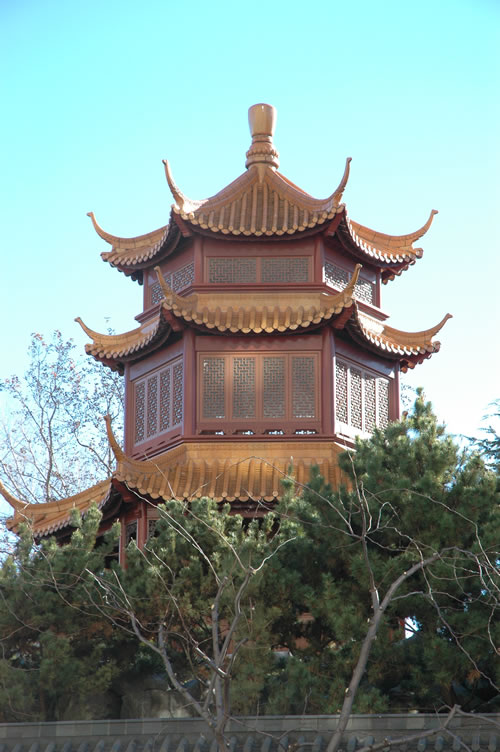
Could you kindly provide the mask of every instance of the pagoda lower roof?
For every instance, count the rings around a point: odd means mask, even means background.
[[[432,210],[428,219],[424,225],[414,232],[403,235],[390,235],[375,231],[365,226],[351,220],[345,211],[342,217],[337,230],[337,234],[340,238],[344,249],[357,258],[380,268],[382,272],[382,279],[384,283],[398,275],[423,256],[423,248],[414,248],[414,244],[429,230],[437,210]]]
[[[140,273],[142,269],[151,266],[162,254],[168,245],[170,253],[176,246],[180,236],[178,228],[170,223],[146,234],[133,237],[121,237],[107,232],[98,223],[93,212],[88,212],[95,230],[100,237],[113,247],[111,251],[101,253],[101,258],[119,270],[129,275]]]
[[[73,510],[76,509],[80,514],[84,514],[94,503],[101,510],[111,498],[112,490],[110,479],[107,479],[77,494],[58,500],[42,503],[25,503],[13,497],[0,482],[0,493],[14,509],[14,516],[7,520],[7,525],[10,530],[19,533],[19,526],[23,523],[30,525],[34,536],[39,537],[52,534],[69,525]]]
[[[345,325],[354,340],[363,346],[391,359],[396,359],[400,361],[401,370],[405,372],[440,350],[440,341],[433,341],[433,337],[439,332],[449,318],[452,318],[451,314],[446,314],[438,324],[428,329],[415,332],[408,332],[391,327],[361,312],[356,307],[356,312]]]
[[[221,503],[230,502],[236,512],[242,503],[247,511],[250,505],[253,514],[259,514],[259,504],[263,504],[262,513],[266,511],[266,504],[277,501],[283,493],[282,479],[290,477],[290,467],[298,494],[309,479],[312,466],[317,466],[325,481],[338,488],[342,479],[337,457],[345,448],[330,441],[318,440],[272,441],[268,440],[236,443],[232,441],[186,443],[169,450],[151,460],[133,460],[118,447],[108,422],[108,435],[118,464],[112,477],[78,494],[59,501],[36,504],[26,504],[14,498],[0,484],[0,492],[14,509],[14,516],[8,520],[9,529],[17,533],[22,522],[28,522],[36,539],[71,529],[71,519],[74,508],[83,516],[94,503],[102,511],[113,496],[125,493],[127,503],[140,496],[157,503],[174,499],[184,501],[207,497]],[[300,456],[300,460],[294,463],[293,456]]]
[[[133,460],[120,451],[117,455],[117,467],[113,478],[125,484],[127,488],[152,499],[165,501],[173,498],[188,501],[196,498],[209,497],[219,502],[250,501],[274,502],[283,494],[282,479],[287,478],[293,464],[292,475],[299,489],[309,481],[311,466],[318,466],[325,481],[335,486],[339,486],[341,474],[337,459],[343,448],[333,442],[321,441],[311,441],[311,436],[306,439],[298,442],[282,441],[251,441],[239,444],[229,441],[186,443],[168,451],[153,460]],[[294,464],[293,456],[302,458]]]

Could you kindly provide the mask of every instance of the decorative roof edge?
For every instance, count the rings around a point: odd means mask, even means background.
[[[104,240],[113,247],[113,251],[124,251],[146,247],[154,247],[158,242],[162,240],[169,226],[168,224],[148,233],[132,237],[120,237],[107,232],[98,223],[93,212],[88,212],[87,215],[91,220],[96,233]],[[102,257],[112,252],[105,252]]]
[[[137,328],[118,335],[112,335],[102,334],[91,329],[84,324],[80,317],[74,319],[93,342],[85,344],[85,349],[88,354],[108,365],[115,361],[119,363],[125,360],[129,360],[133,355],[155,342],[160,345],[169,334],[171,327],[169,322],[157,316],[157,317],[142,324]]]
[[[25,522],[31,524],[35,535],[40,536],[48,535],[57,531],[69,524],[72,510],[77,509],[82,515],[86,512],[96,497],[100,496],[97,506],[101,509],[109,497],[111,489],[111,478],[107,478],[82,491],[62,499],[41,503],[19,502],[23,507],[15,509],[14,516],[6,520],[7,528],[15,532],[20,523]],[[5,487],[0,485],[0,493],[8,500],[4,493]],[[47,517],[55,511],[60,512],[60,516]]]
[[[109,444],[112,450],[114,456],[117,462],[123,461],[127,458],[124,452],[121,447],[120,447],[112,430],[112,422],[111,417],[108,413],[103,416],[105,423],[107,436]]]
[[[173,313],[176,317],[212,330],[248,333],[252,331],[258,334],[263,332],[270,333],[304,328],[330,318],[352,305],[355,288],[362,264],[357,264],[348,285],[341,292],[330,295],[318,293],[307,309],[305,305],[300,305],[294,310],[290,304],[285,308],[263,306],[245,309],[241,306],[233,309],[231,305],[223,312],[220,307],[215,305],[211,311],[202,302],[208,296],[193,294],[183,297],[175,293],[164,280],[160,267],[154,267],[164,298],[161,304],[163,309]],[[216,296],[210,295],[215,304]]]
[[[25,502],[18,499],[11,494],[0,480],[0,494],[10,506],[14,509],[16,513],[21,513],[28,505],[29,507],[29,502]]]
[[[413,243],[425,234],[430,227],[437,210],[433,209],[424,225],[414,232],[403,235],[391,235],[373,230],[350,219],[346,211],[345,223],[351,239],[364,254],[385,264],[403,264],[414,263],[416,259],[421,258],[423,254],[422,248],[413,248]]]

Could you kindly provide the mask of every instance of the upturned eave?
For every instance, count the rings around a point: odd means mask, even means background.
[[[423,256],[423,248],[415,247],[415,243],[429,230],[437,210],[432,210],[428,219],[423,226],[414,232],[403,235],[391,235],[373,230],[350,219],[346,210],[343,214],[337,228],[336,233],[345,251],[355,259],[371,265],[381,270],[382,281],[385,283],[399,275]]]
[[[13,496],[8,493],[4,486],[0,484],[0,493],[14,509],[14,515],[5,521],[8,529],[17,534],[21,524],[26,524],[30,527],[35,538],[38,538],[53,534],[67,527],[71,527],[71,519],[73,510],[77,510],[80,515],[85,513],[94,503],[101,511],[109,501],[112,493],[111,480],[108,478],[77,494],[58,500],[41,503],[27,503],[16,499],[16,506],[12,502]]]

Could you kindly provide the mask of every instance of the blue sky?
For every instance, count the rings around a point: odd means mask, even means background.
[[[0,377],[24,371],[30,332],[60,329],[82,346],[86,339],[72,319],[79,315],[92,329],[132,329],[141,306],[140,287],[102,262],[99,253],[108,248],[94,233],[86,212],[92,209],[104,229],[122,236],[146,233],[168,222],[171,200],[160,160],[168,156],[178,185],[193,199],[215,193],[244,170],[244,156],[250,142],[246,111],[251,104],[267,100],[278,108],[276,142],[284,175],[318,198],[329,194],[339,181],[347,155],[352,157],[351,176],[344,196],[351,218],[380,231],[399,234],[419,228],[433,207],[440,211],[423,242],[424,258],[384,290],[383,305],[394,327],[417,331],[434,325],[449,310],[454,316],[441,333],[442,351],[410,374],[407,383],[422,386],[452,433],[475,434],[489,402],[499,396],[498,289],[500,273],[497,221],[499,202],[499,93],[500,6],[496,0],[422,0],[418,2],[318,1],[313,5],[278,1],[192,3],[37,0],[4,0],[0,4],[1,184],[2,292],[2,353]]]

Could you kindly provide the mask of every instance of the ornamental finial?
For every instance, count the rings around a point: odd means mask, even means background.
[[[249,124],[252,137],[252,144],[246,154],[246,167],[248,168],[255,164],[264,164],[276,170],[279,166],[279,154],[273,144],[273,137],[277,115],[277,111],[272,105],[261,103],[250,107],[248,112]]]

